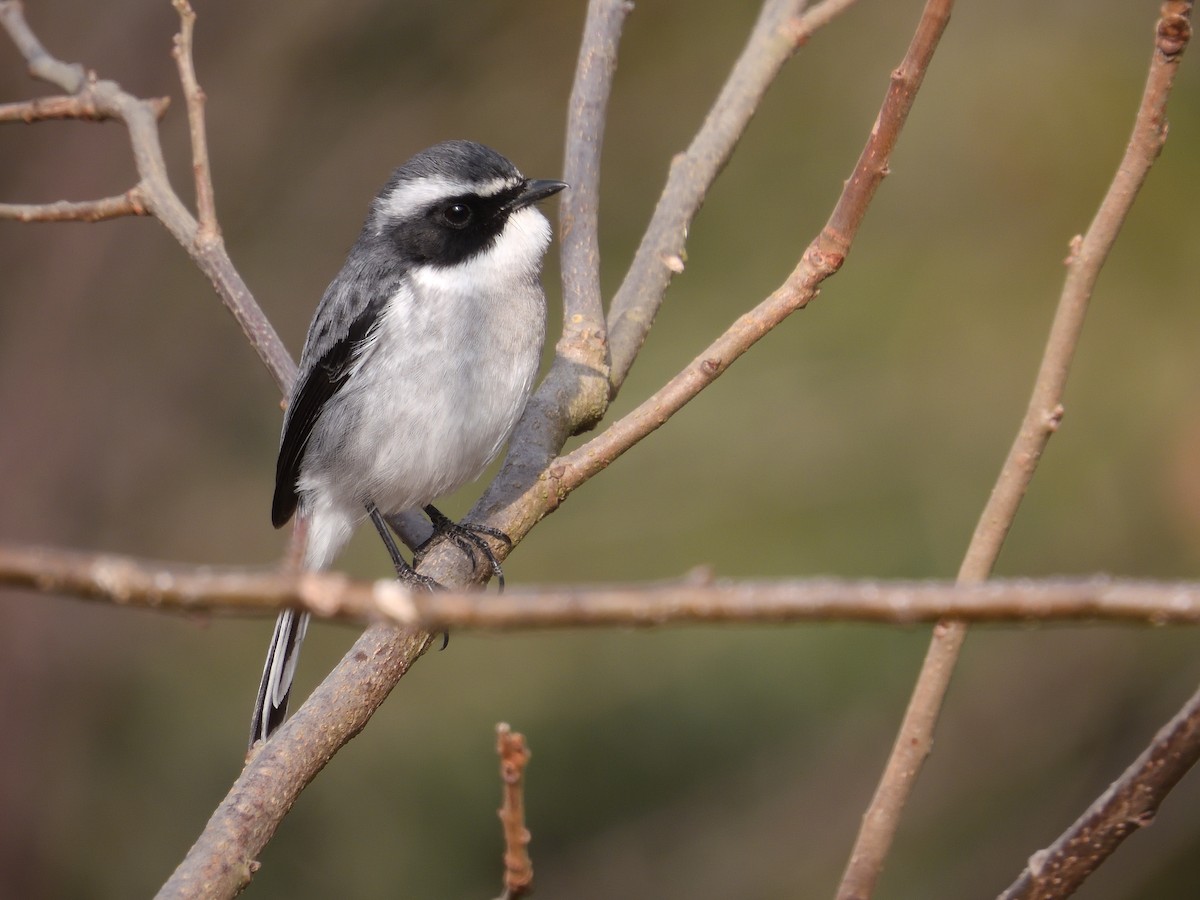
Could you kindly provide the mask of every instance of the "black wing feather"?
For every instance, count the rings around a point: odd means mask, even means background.
[[[387,299],[384,295],[371,301],[351,323],[345,335],[334,342],[308,370],[288,407],[276,469],[276,481],[272,507],[272,523],[277,529],[286,523],[295,512],[298,503],[297,482],[305,449],[314,427],[327,403],[347,382],[359,349],[369,338]]]

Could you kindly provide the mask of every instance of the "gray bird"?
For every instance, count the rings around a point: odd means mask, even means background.
[[[309,328],[283,425],[271,519],[277,529],[297,513],[308,529],[304,568],[327,569],[364,518],[371,517],[386,542],[399,578],[414,585],[433,586],[403,561],[383,519],[422,508],[430,517],[436,533],[448,534],[465,550],[480,548],[502,580],[499,565],[477,532],[508,539],[481,526],[456,525],[430,504],[478,477],[508,439],[530,396],[545,336],[545,299],[539,273],[551,235],[549,223],[533,205],[567,187],[560,181],[527,179],[503,155],[472,141],[448,141],[426,149],[398,168],[376,197],[359,236],[317,308]],[[253,715],[251,743],[268,737],[283,720],[309,614],[286,609],[276,622]]]

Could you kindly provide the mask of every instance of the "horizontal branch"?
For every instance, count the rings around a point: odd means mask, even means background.
[[[513,590],[481,603],[478,592],[411,592],[395,580],[362,581],[336,573],[299,573],[167,564],[121,556],[32,547],[0,546],[0,586],[29,588],[128,606],[174,611],[268,615],[288,606],[306,609],[321,618],[352,622],[385,621],[435,632],[444,629],[516,630],[588,626],[656,626],[704,623],[776,623],[818,621],[849,621],[909,624],[949,618],[985,622],[1017,622],[1063,620],[1102,620],[1165,624],[1200,624],[1200,583],[1120,580],[1106,577],[998,580],[972,586],[946,582],[819,579],[783,581],[736,581],[710,578],[703,570],[680,580],[625,585],[533,587]]]
[[[112,110],[97,103],[94,95],[85,88],[79,95],[42,97],[27,101],[0,104],[0,123],[13,122],[33,123],[37,121],[74,119],[88,121],[104,121],[116,118]],[[170,97],[148,98],[145,102],[151,106],[160,120],[165,115],[170,103]]]
[[[14,220],[26,223],[41,222],[53,223],[71,221],[86,222],[90,223],[128,216],[145,216],[151,214],[144,203],[139,188],[135,187],[124,194],[88,201],[60,201],[42,204],[16,204],[0,203],[0,220]]]

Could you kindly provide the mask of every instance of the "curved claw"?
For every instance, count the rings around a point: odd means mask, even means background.
[[[511,549],[513,541],[504,533],[488,526],[466,523],[455,523],[432,505],[428,505],[423,509],[429,517],[435,533],[414,552],[414,559],[419,560],[434,540],[442,537],[450,539],[467,557],[474,566],[476,562],[475,549],[483,555],[496,579],[499,591],[503,593],[505,581],[502,567],[491,548],[481,535],[486,535],[500,541]]]

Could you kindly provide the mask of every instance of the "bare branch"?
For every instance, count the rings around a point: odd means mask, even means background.
[[[28,223],[37,222],[63,222],[67,221],[94,222],[128,216],[143,216],[151,214],[143,202],[140,189],[136,186],[124,194],[91,201],[61,201],[45,204],[0,204],[0,219],[14,220]]]
[[[208,821],[200,837],[156,897],[161,898],[233,897],[249,883],[258,866],[255,856],[265,846],[302,791],[341,747],[358,734],[409,668],[429,647],[433,637],[423,632],[399,631],[389,626],[370,627],[336,668],[266,743],[255,745],[239,778]]]
[[[481,604],[478,592],[413,592],[394,580],[359,581],[341,574],[183,565],[47,548],[0,545],[0,585],[33,589],[133,607],[184,613],[271,615],[286,607],[305,609],[319,618],[358,623],[381,622],[426,630],[507,630],[576,627],[652,627],[704,623],[880,622],[904,625],[948,619],[1009,623],[1044,621],[1124,621],[1157,624],[1200,624],[1200,584],[1142,582],[1107,578],[998,580],[975,584],[864,580],[808,579],[785,581],[715,580],[703,569],[681,579],[625,585],[524,587],[512,589]]]
[[[40,121],[71,119],[90,121],[105,121],[113,118],[111,111],[98,108],[86,86],[80,94],[69,96],[57,96],[38,98],[29,101],[0,104],[0,122],[23,122],[28,124]],[[154,105],[157,117],[161,120],[169,107],[169,97],[149,98],[146,102]]]
[[[970,542],[958,576],[960,583],[976,584],[989,576],[1043,452],[1063,416],[1062,400],[1069,370],[1096,280],[1138,192],[1166,139],[1165,108],[1178,62],[1189,36],[1190,2],[1168,2],[1163,6],[1148,78],[1131,137],[1117,172],[1085,236],[1073,240],[1067,275],[1027,411]],[[935,626],[933,637],[884,773],[864,819],[837,896],[842,900],[870,897],[894,837],[899,817],[932,744],[933,730],[966,634],[965,622],[946,620]]]
[[[617,48],[623,24],[633,5],[629,0],[593,0],[588,8],[580,55],[568,108],[567,139],[563,177],[571,186],[560,206],[560,225],[564,318],[563,331],[555,350],[559,356],[586,368],[608,384],[608,352],[599,273],[598,214],[601,152],[609,98],[617,59]],[[604,406],[596,406],[596,421],[603,414]],[[583,422],[581,428],[591,427],[592,422]]]
[[[611,360],[610,379],[614,396],[618,392],[651,327],[671,278],[683,270],[687,231],[715,178],[727,163],[765,93],[788,58],[820,26],[851,4],[845,2],[820,4],[821,15],[800,16],[807,4],[801,0],[767,0],[742,52],[703,123],[687,150],[673,158],[666,186],[628,272],[612,301],[608,318]]]
[[[160,99],[140,99],[123,91],[116,82],[98,79],[79,65],[63,63],[50,55],[29,28],[19,0],[0,0],[0,23],[28,62],[30,73],[80,97],[81,107],[94,106],[95,117],[120,120],[127,128],[140,181],[137,189],[145,209],[165,226],[207,276],[284,393],[288,391],[295,376],[295,364],[231,262],[220,238],[199,241],[200,227],[170,185],[156,125],[164,107]]]
[[[525,825],[524,802],[524,771],[531,757],[523,735],[512,731],[505,722],[497,725],[497,752],[500,757],[500,771],[503,788],[502,808],[497,812],[502,823],[505,840],[504,862],[505,866],[503,900],[517,900],[533,891],[533,866],[527,849],[532,836]]]
[[[1026,868],[1014,883],[1000,895],[1000,900],[1029,900],[1070,896],[1114,852],[1127,837],[1152,823],[1159,807],[1171,790],[1200,758],[1200,694],[1199,690],[1158,733],[1143,753],[1089,808],[1080,818],[1049,847],[1032,855]]]
[[[187,0],[171,0],[181,19],[181,28],[175,39],[173,54],[176,61],[185,98],[189,123],[198,220],[197,243],[204,244],[219,239],[220,233],[216,217],[214,196],[208,152],[204,111],[206,97],[198,82],[195,72],[192,48],[196,15]]]

